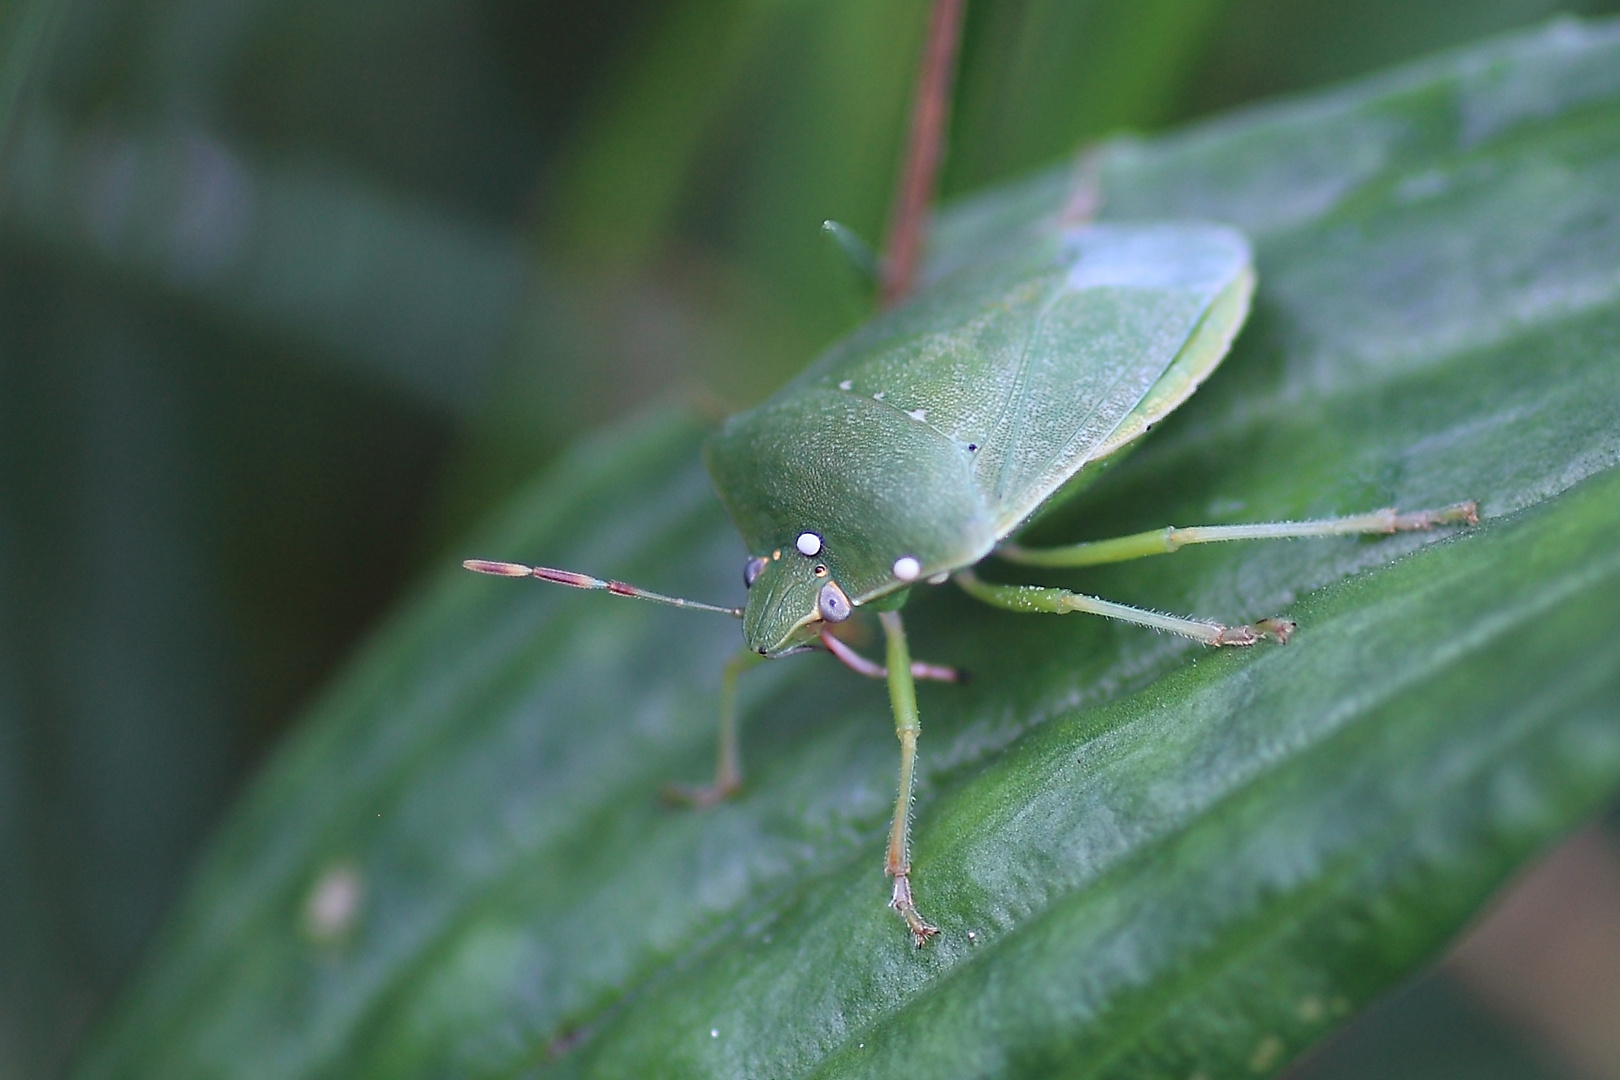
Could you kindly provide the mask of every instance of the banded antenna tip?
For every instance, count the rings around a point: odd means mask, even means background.
[[[462,564],[465,569],[476,572],[498,576],[513,577],[527,577],[532,575],[533,568],[522,564],[478,559],[467,559]]]

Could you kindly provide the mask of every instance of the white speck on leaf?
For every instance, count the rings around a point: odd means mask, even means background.
[[[340,937],[352,928],[358,916],[363,895],[363,880],[358,870],[350,864],[337,864],[326,869],[311,888],[305,907],[305,922],[310,935],[321,940],[329,940]]]

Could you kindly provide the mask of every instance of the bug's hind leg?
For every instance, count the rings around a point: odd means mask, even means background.
[[[905,921],[916,946],[920,948],[940,931],[921,916],[913,899],[910,886],[909,831],[915,759],[920,726],[910,654],[899,611],[886,611],[879,614],[887,639],[886,660],[888,683],[901,752],[898,793],[885,864],[886,873],[893,878],[892,906]]]
[[[1429,529],[1445,525],[1478,523],[1476,502],[1464,502],[1436,510],[1407,513],[1384,509],[1361,515],[1319,520],[1185,528],[1170,527],[1113,539],[1035,550],[1010,543],[1001,545],[995,552],[1001,559],[1025,565],[1072,568],[1118,562],[1171,553],[1189,545],[1224,541],[1389,533]],[[1060,614],[1075,611],[1088,612],[1189,637],[1210,645],[1251,645],[1263,639],[1286,642],[1296,626],[1288,620],[1268,619],[1247,626],[1229,627],[1216,623],[1165,615],[1057,588],[985,584],[968,570],[953,575],[964,590],[982,601],[1008,610]]]
[[[720,719],[715,780],[712,784],[699,786],[672,784],[662,790],[666,801],[702,808],[715,805],[742,790],[738,730],[737,688],[740,675],[762,658],[752,650],[742,649],[725,664],[722,676]]]
[[[1030,549],[1009,542],[998,547],[995,555],[1005,560],[1026,565],[1072,568],[1133,560],[1138,558],[1171,553],[1188,545],[1237,540],[1295,538],[1346,535],[1386,534],[1427,529],[1454,524],[1478,524],[1477,504],[1470,501],[1435,510],[1406,513],[1387,508],[1355,516],[1294,522],[1280,522],[1184,528],[1168,527],[1118,538],[1050,548]]]
[[[1086,612],[1189,637],[1211,646],[1247,646],[1265,639],[1285,643],[1296,627],[1292,621],[1269,618],[1247,626],[1227,626],[1217,623],[1171,616],[1053,587],[986,584],[968,569],[953,574],[953,579],[970,595],[988,604],[1017,612],[1060,614]]]

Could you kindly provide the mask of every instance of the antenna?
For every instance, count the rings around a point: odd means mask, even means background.
[[[465,569],[480,573],[504,577],[534,577],[540,580],[582,589],[607,591],[613,595],[647,600],[676,607],[720,613],[741,619],[744,613],[742,609],[712,605],[696,601],[668,596],[633,586],[620,581],[604,580],[580,573],[515,563],[475,559],[468,559],[462,564]]]

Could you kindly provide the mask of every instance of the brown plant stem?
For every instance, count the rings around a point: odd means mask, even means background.
[[[885,308],[894,306],[912,291],[944,153],[945,135],[965,0],[934,0],[914,98],[907,153],[890,220],[882,271],[880,301]]]

